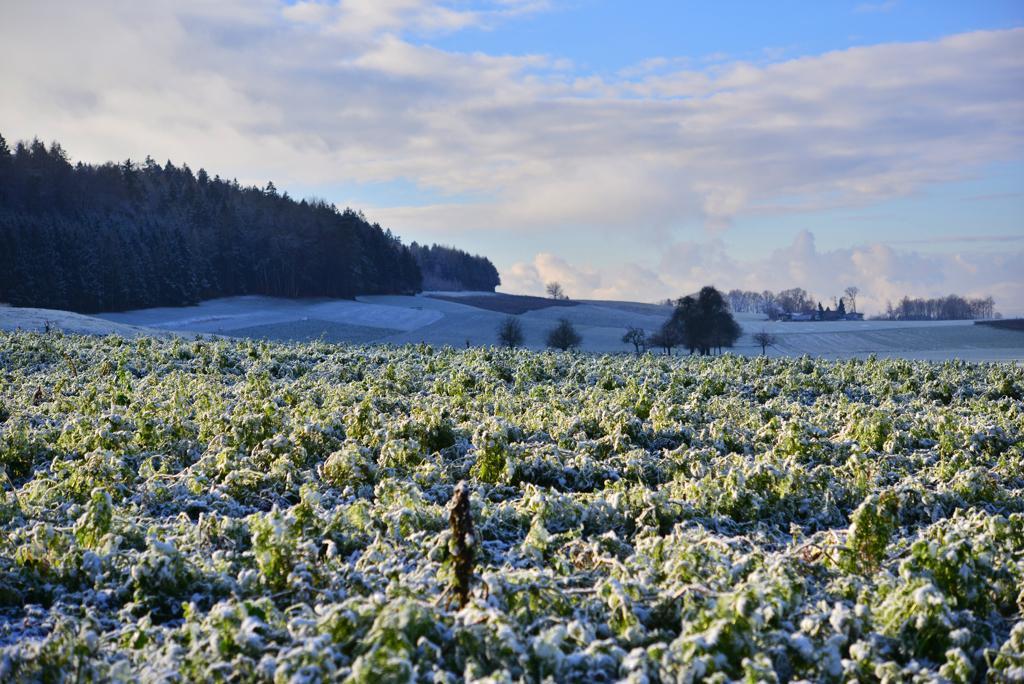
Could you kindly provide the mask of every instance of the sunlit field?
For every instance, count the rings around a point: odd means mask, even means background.
[[[353,682],[1017,681],[1024,667],[1024,451],[1024,372],[1017,364],[721,356],[713,358],[512,351],[490,347],[294,344],[247,340],[98,337],[22,332],[0,334],[0,452],[6,472],[0,515],[0,673],[4,681]],[[459,481],[468,483],[471,533],[454,524],[449,504]],[[458,585],[453,554],[469,548],[471,579]]]

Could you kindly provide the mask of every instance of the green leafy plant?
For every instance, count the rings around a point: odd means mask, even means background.
[[[439,682],[648,681],[1012,681],[1020,667],[1024,576],[1024,407],[1015,393],[1024,375],[1017,365],[860,360],[566,354],[481,347],[468,349],[106,337],[0,332],[1,383],[0,459],[7,467],[0,513],[0,666],[11,681],[88,680]]]

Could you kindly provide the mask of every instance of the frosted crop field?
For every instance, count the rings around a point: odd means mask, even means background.
[[[489,347],[291,344],[235,339],[86,337],[58,332],[0,332],[0,531],[0,680],[7,682],[487,682],[964,682],[1024,682],[1024,371],[1016,364],[721,356],[709,358],[514,351]],[[450,505],[460,481],[467,498]]]

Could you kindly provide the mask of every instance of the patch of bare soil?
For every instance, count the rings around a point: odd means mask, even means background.
[[[1024,319],[1020,318],[1013,319],[986,321],[976,321],[974,325],[980,325],[992,327],[1000,329],[1010,330],[1024,332]]]
[[[501,294],[481,296],[467,296],[451,297],[433,294],[423,296],[505,314],[518,315],[527,312],[552,307],[569,307],[578,306],[581,302],[570,300],[557,300],[549,298],[518,295]]]

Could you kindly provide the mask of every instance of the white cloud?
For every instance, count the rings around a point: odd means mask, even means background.
[[[304,2],[287,8],[269,0],[77,3],[15,2],[0,59],[20,66],[0,76],[7,96],[0,107],[5,132],[58,138],[75,154],[96,160],[151,152],[256,178],[309,184],[406,178],[444,194],[470,193],[490,198],[490,222],[516,228],[630,220],[636,226],[659,226],[699,216],[710,231],[722,230],[736,216],[865,204],[959,177],[968,168],[1020,157],[1024,139],[1019,113],[1024,106],[1024,29],[965,34],[934,42],[857,48],[763,66],[744,62],[610,80],[594,76],[566,79],[546,58],[454,54],[405,42],[396,32],[459,27],[503,12],[536,11],[538,4],[478,3],[470,6],[415,0],[349,0],[339,3]],[[448,226],[474,227],[457,220],[466,210],[458,205],[406,213],[448,215]],[[46,32],[20,30],[45,23]]]
[[[955,180],[993,163],[1020,160],[1024,151],[1024,29],[968,33],[930,42],[862,47],[768,64],[739,62],[696,67],[669,54],[611,76],[580,73],[549,57],[458,54],[413,44],[408,35],[490,26],[513,13],[544,11],[546,3],[525,1],[433,2],[426,0],[310,0],[288,7],[275,0],[99,0],[89,3],[52,0],[14,0],[4,5],[5,37],[0,43],[1,76],[0,123],[8,140],[37,135],[58,140],[78,159],[97,162],[151,155],[262,185],[272,178],[279,187],[408,180],[447,199],[426,207],[365,207],[374,219],[402,234],[491,230],[531,237],[550,230],[576,229],[589,240],[605,232],[629,233],[674,257],[656,266],[636,264],[601,270],[572,266],[572,254],[506,271],[506,277],[531,289],[556,274],[581,293],[661,299],[740,272],[736,286],[819,288],[825,275],[859,277],[883,293],[913,286],[924,291],[953,276],[959,290],[983,281],[990,256],[918,257],[880,245],[821,255],[806,241],[781,250],[777,262],[735,262],[719,240],[736,217],[871,206],[881,200],[914,194],[921,186]],[[677,240],[684,227],[704,224],[703,242]],[[1005,276],[1007,293],[1021,278]]]
[[[311,24],[318,24],[323,23],[337,14],[331,5],[313,0],[306,2],[297,2],[295,5],[283,7],[282,14],[286,19],[296,22]]]
[[[744,260],[732,258],[720,240],[676,242],[666,252],[655,269],[634,263],[621,263],[603,269],[579,268],[562,259],[540,253],[533,263],[520,263],[501,273],[503,291],[526,294],[543,294],[543,283],[553,280],[571,284],[570,296],[591,299],[619,299],[650,302],[683,296],[710,284],[724,290],[779,291],[799,286],[827,306],[833,295],[840,296],[848,285],[859,287],[858,307],[869,314],[884,310],[887,301],[896,302],[903,297],[937,297],[951,294],[949,283],[958,284],[954,292],[963,296],[994,296],[998,310],[1011,315],[1024,314],[1024,285],[1019,274],[1024,273],[1024,251],[998,253],[965,251],[951,254],[923,254],[910,250],[898,250],[879,242],[821,252],[817,250],[813,233],[803,230],[787,246],[774,250],[769,257]]]
[[[478,13],[471,11],[458,11],[428,0],[343,0],[339,3],[340,17],[336,28],[351,33],[370,33],[384,29],[411,28],[419,30],[447,32],[479,23]]]
[[[488,27],[505,18],[547,9],[548,3],[535,0],[497,0],[493,2],[484,1],[476,3],[454,2],[439,2],[435,0],[307,0],[283,7],[280,12],[285,19],[298,23],[322,25],[337,34],[368,35],[384,32],[399,34],[404,33],[435,34],[455,31],[471,26]],[[467,9],[471,5],[477,9]]]
[[[556,282],[561,285],[565,294],[571,298],[590,297],[600,289],[601,278],[595,269],[576,267],[560,257],[550,254],[543,253],[537,255],[532,264],[524,263],[515,264],[502,275],[503,290],[536,295],[544,295],[546,283]]]

